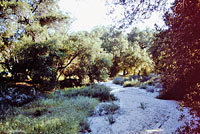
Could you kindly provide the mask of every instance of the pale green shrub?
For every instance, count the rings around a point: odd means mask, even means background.
[[[120,108],[119,105],[118,105],[114,103],[109,103],[111,104],[104,104],[102,107],[103,110],[108,114],[114,114],[114,112]]]
[[[124,78],[120,76],[117,76],[119,77],[115,77],[113,80],[113,83],[116,84],[122,85],[124,82]]]
[[[87,121],[87,117],[91,115],[96,105],[97,106],[99,102],[99,101],[95,99],[81,96],[79,96],[75,98],[66,99],[68,98],[54,98],[36,101],[21,107],[14,110],[18,114],[7,116],[5,120],[2,120],[0,127],[0,133],[4,134],[11,133],[16,133],[20,131],[22,133],[27,133],[36,134],[40,133],[45,134],[53,133],[66,134],[78,134],[80,130],[86,129],[90,129],[88,127]],[[35,115],[37,111],[38,115],[36,117]]]
[[[111,89],[111,88],[105,86],[105,85],[94,84],[89,86],[88,87],[76,89],[69,89],[65,91],[65,95],[63,96],[69,97],[82,96],[86,96],[96,98],[100,100],[101,101],[110,101],[118,99],[114,96],[114,95],[110,93]]]
[[[140,81],[137,79],[136,79],[129,81],[125,81],[123,85],[125,87],[138,87],[140,85]]]

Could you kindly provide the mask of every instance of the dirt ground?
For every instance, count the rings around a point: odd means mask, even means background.
[[[107,82],[103,83],[100,83],[112,88],[112,93],[119,99],[118,103],[120,108],[113,116],[115,120],[114,124],[110,125],[107,116],[93,116],[89,118],[90,127],[92,132],[89,134],[170,134],[174,132],[179,127],[183,125],[186,120],[192,119],[188,112],[188,109],[184,109],[182,113],[178,108],[179,106],[177,101],[169,100],[162,100],[154,98],[159,94],[157,92],[151,93],[146,91],[146,90],[133,87],[129,87],[123,88],[122,86],[116,85],[111,82]],[[182,116],[182,121],[181,119]]]

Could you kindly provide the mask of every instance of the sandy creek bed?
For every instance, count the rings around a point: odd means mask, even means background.
[[[169,100],[160,100],[155,98],[158,94],[157,92],[153,93],[148,92],[142,89],[131,87],[123,88],[122,86],[116,85],[111,82],[104,83],[100,83],[112,88],[112,93],[119,99],[118,103],[120,108],[114,115],[116,122],[110,126],[107,116],[93,116],[88,119],[90,124],[91,131],[90,134],[158,134],[170,134],[176,130],[179,127],[184,124],[185,121],[191,118],[188,113],[188,109],[185,109],[183,113],[177,109],[178,105],[178,102]],[[184,114],[185,116],[183,120],[179,121],[181,114]],[[144,107],[143,109],[141,106],[142,104]]]

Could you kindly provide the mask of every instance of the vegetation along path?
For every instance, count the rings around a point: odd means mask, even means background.
[[[185,121],[189,120],[191,117],[189,116],[188,109],[186,109],[183,111],[178,110],[179,105],[176,101],[168,100],[162,100],[154,98],[159,94],[156,92],[152,93],[145,90],[133,87],[129,87],[123,88],[122,86],[113,84],[112,82],[108,82],[104,83],[100,83],[112,88],[112,92],[115,96],[119,98],[119,102],[120,108],[113,116],[116,122],[112,124],[109,123],[107,116],[93,116],[89,118],[90,126],[91,130],[92,130],[91,134],[146,134],[150,133],[169,134],[173,133],[178,128],[183,125]]]

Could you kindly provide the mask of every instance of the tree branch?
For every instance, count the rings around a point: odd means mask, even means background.
[[[76,53],[72,59],[69,59],[71,60],[67,63],[68,64],[62,67],[58,67],[57,71],[55,72],[57,72],[62,69],[64,69],[71,64],[74,59],[80,54],[78,52],[77,55]],[[62,70],[57,78],[57,81],[59,79],[64,72],[63,70]]]
[[[61,67],[58,68],[57,71],[63,69],[64,69],[71,64],[74,59],[80,54],[78,53],[75,55],[74,56],[71,60],[70,58],[70,60],[65,66]]]

